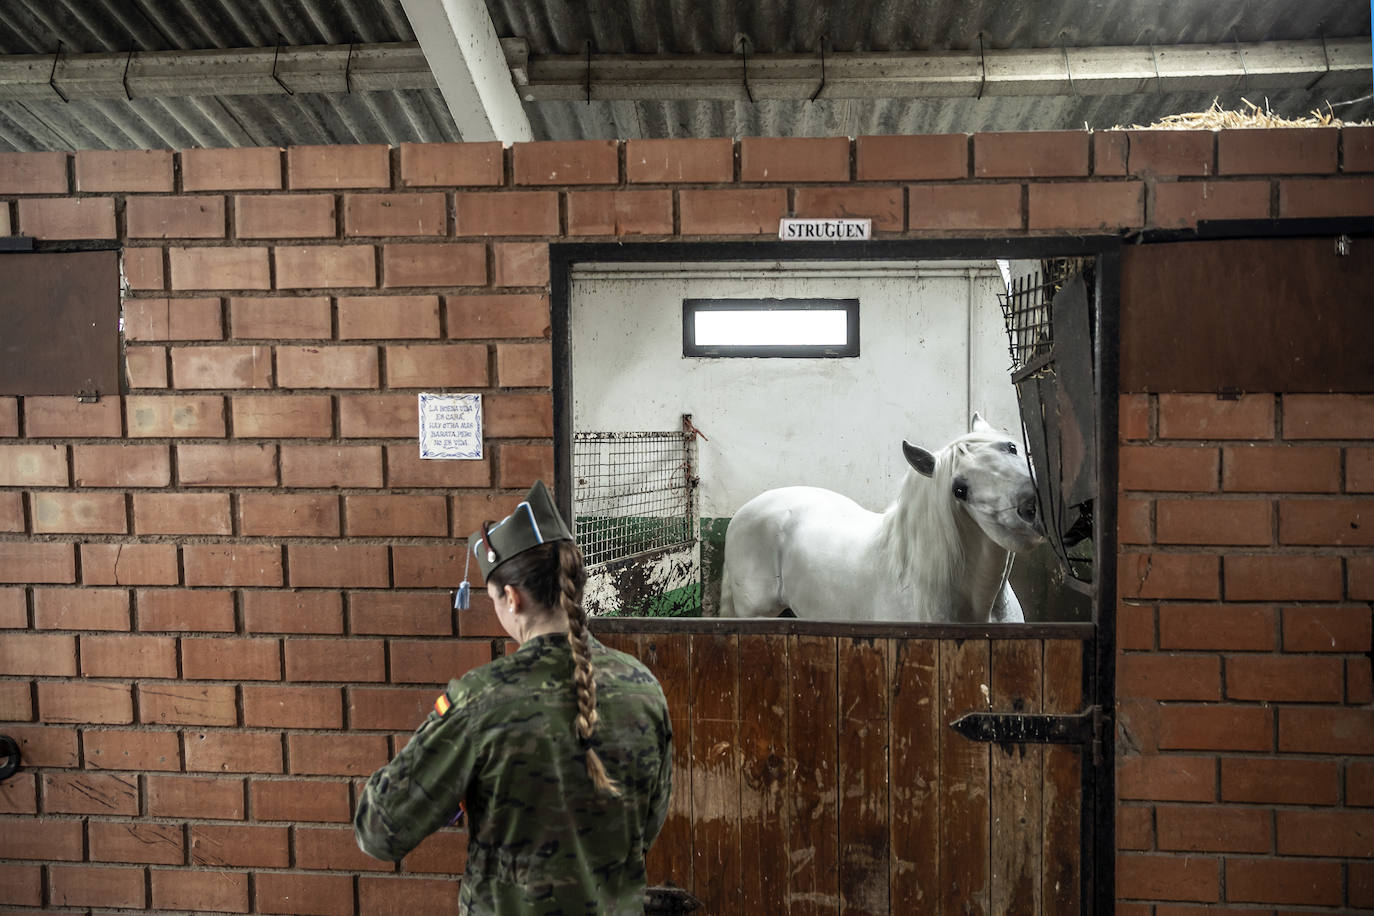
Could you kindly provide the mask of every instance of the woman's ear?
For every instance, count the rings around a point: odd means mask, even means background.
[[[524,601],[524,597],[523,593],[512,585],[508,584],[503,588],[503,595],[508,605],[510,612],[514,614],[520,613],[523,609]]]

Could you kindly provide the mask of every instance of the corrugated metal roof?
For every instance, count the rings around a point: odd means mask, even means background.
[[[1370,34],[1367,9],[1348,0],[1222,4],[1209,0],[1179,0],[1143,4],[1136,0],[1070,0],[1040,4],[1014,0],[935,0],[919,3],[873,0],[738,3],[734,0],[487,0],[499,36],[526,38],[532,55],[583,54],[589,39],[596,53],[692,54],[734,53],[737,33],[749,36],[753,54],[816,52],[823,35],[830,51],[970,50],[977,47],[981,32],[986,48],[1151,44],[1355,37]],[[159,148],[460,140],[437,89],[392,92],[152,99],[0,103],[0,149]],[[533,102],[526,106],[537,139],[711,136],[811,136],[1111,127],[1210,106],[1212,94],[1142,94],[1127,96],[792,102]],[[64,53],[180,50],[411,41],[415,37],[397,0],[0,0],[0,54],[54,53],[60,40]],[[1334,93],[1287,91],[1268,96],[1274,112],[1301,116],[1326,101],[1339,104],[1363,94],[1358,89]],[[1335,110],[1347,120],[1374,118],[1374,103],[1367,99]],[[1222,104],[1236,107],[1243,92],[1221,96]],[[1263,93],[1249,93],[1248,99],[1264,105]]]

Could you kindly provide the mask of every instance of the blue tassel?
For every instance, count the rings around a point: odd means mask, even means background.
[[[469,609],[470,603],[470,584],[466,579],[460,584],[455,597],[454,608],[458,610],[465,610]]]

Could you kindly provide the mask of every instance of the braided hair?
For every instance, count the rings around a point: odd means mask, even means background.
[[[597,791],[614,796],[622,794],[619,785],[610,778],[601,759],[591,744],[599,719],[596,704],[596,682],[588,643],[587,620],[582,604],[582,596],[587,577],[581,552],[573,541],[561,540],[539,545],[523,552],[498,566],[488,577],[488,582],[502,589],[508,585],[521,589],[538,605],[562,611],[566,618],[568,638],[573,660],[573,677],[578,708],[574,724],[585,751],[586,770]]]

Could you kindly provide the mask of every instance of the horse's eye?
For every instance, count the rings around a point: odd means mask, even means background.
[[[1008,453],[1013,455],[1017,454],[1017,449],[1014,443],[1007,442],[1006,445],[1006,449]]]
[[[954,484],[952,492],[955,498],[961,501],[968,499],[968,486],[960,481]]]

